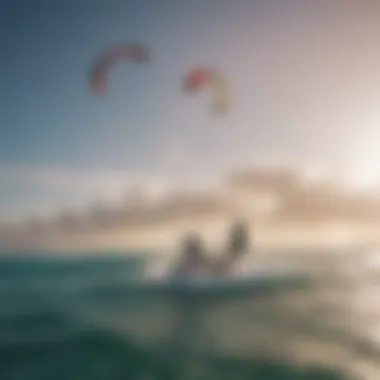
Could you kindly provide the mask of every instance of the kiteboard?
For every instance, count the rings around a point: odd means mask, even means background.
[[[237,276],[224,278],[215,276],[185,276],[152,280],[136,281],[130,283],[117,290],[113,288],[109,293],[124,293],[125,297],[143,299],[155,297],[162,297],[169,299],[173,302],[177,299],[181,300],[183,297],[202,300],[206,297],[214,302],[218,299],[239,298],[244,298],[271,293],[276,293],[309,286],[311,281],[307,276],[297,274],[273,273],[260,273],[249,276]]]

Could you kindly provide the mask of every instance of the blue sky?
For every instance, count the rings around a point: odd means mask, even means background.
[[[281,160],[322,162],[333,165],[341,160],[336,158],[337,148],[340,157],[356,147],[358,126],[380,117],[375,114],[378,86],[374,86],[376,54],[373,47],[379,36],[376,9],[371,11],[321,8],[295,5],[295,1],[212,0],[177,1],[171,0],[49,1],[17,1],[8,1],[0,15],[0,45],[3,59],[0,74],[0,199],[0,215],[3,219],[44,208],[69,207],[120,192],[131,179],[145,174],[149,176],[171,175],[185,177],[195,174],[208,173],[254,162],[263,157],[277,157]],[[152,58],[149,66],[119,65],[111,72],[108,95],[99,99],[89,92],[86,81],[88,67],[103,49],[114,44],[137,41],[149,46]],[[195,98],[186,96],[181,91],[181,78],[189,68],[212,64],[225,74],[230,84],[233,98],[232,110],[225,118],[213,118],[208,109],[209,96],[206,92]],[[340,144],[342,133],[347,137],[344,146]],[[352,34],[352,24],[358,33]]]

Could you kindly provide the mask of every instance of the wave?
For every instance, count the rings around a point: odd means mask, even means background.
[[[84,276],[88,274],[101,274],[123,270],[127,276],[134,276],[144,268],[147,259],[146,255],[140,254],[128,254],[127,256],[117,255],[107,252],[102,252],[101,254],[88,256],[78,253],[77,255],[66,257],[62,255],[49,257],[47,254],[43,255],[32,255],[28,254],[18,255],[15,257],[3,256],[0,261],[0,277],[10,279],[37,277],[57,278],[57,276],[73,276],[77,275]]]
[[[147,378],[158,379],[177,379],[185,375],[189,378],[228,379],[258,378],[268,380],[274,379],[278,380],[293,379],[323,380],[344,379],[343,375],[319,368],[305,366],[301,368],[284,362],[259,359],[247,361],[225,357],[209,355],[184,354],[180,351],[148,351],[140,348],[126,339],[108,332],[93,330],[84,330],[68,338],[57,341],[48,341],[36,343],[5,345],[0,345],[0,370],[1,378],[16,380],[22,380],[26,378],[30,380],[45,379],[65,380],[69,378],[114,380]]]
[[[97,379],[154,378],[176,379],[185,372],[189,378],[211,378],[314,379],[339,379],[338,370],[363,374],[362,379],[371,379],[367,374],[371,371],[379,374],[379,352],[374,342],[365,337],[360,328],[368,324],[367,317],[375,308],[363,305],[364,301],[371,304],[375,298],[369,296],[369,292],[375,294],[378,288],[363,287],[363,280],[357,276],[353,279],[336,276],[332,270],[295,289],[283,284],[259,286],[247,292],[242,291],[210,293],[188,298],[180,291],[149,282],[143,275],[147,258],[96,257],[96,258],[57,260],[47,258],[6,260],[0,270],[0,379],[11,379]],[[360,307],[353,300],[361,299]],[[367,294],[366,299],[359,294]]]

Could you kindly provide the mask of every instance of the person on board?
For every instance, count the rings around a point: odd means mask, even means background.
[[[193,275],[195,276],[199,275],[208,274],[208,265],[204,245],[202,239],[196,234],[190,234],[184,237],[182,244],[182,255],[180,261],[176,266],[173,272],[174,276],[176,277]]]
[[[216,260],[213,264],[213,272],[219,275],[225,276],[231,274],[235,266],[247,255],[250,243],[249,228],[243,220],[237,220],[232,224],[228,239],[225,253],[220,259]]]
[[[235,267],[247,253],[249,246],[249,233],[248,226],[241,220],[234,222],[231,228],[225,254],[221,257],[216,259],[212,259],[206,255],[206,251],[202,240],[198,235],[192,234],[186,236],[183,241],[182,246],[182,255],[179,263],[174,269],[173,274],[175,277],[192,276],[209,276],[224,277],[230,275]]]

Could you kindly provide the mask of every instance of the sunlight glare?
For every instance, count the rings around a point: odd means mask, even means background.
[[[348,178],[348,185],[353,188],[360,190],[371,190],[375,188],[380,187],[380,151],[376,149],[368,149],[368,151],[360,157],[360,161],[359,161],[354,165],[352,165],[352,169]]]

